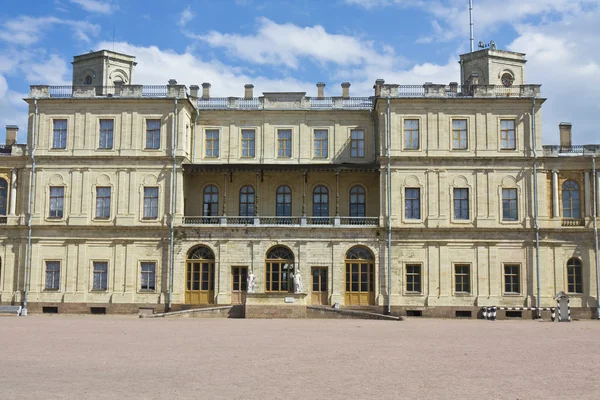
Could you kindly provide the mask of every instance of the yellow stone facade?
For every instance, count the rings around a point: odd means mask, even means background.
[[[542,146],[540,86],[525,84],[523,54],[487,49],[462,56],[462,84],[405,86],[376,81],[372,97],[349,97],[350,84],[342,83],[342,96],[329,98],[289,92],[266,93],[254,98],[252,85],[246,85],[244,98],[211,98],[209,84],[187,88],[173,80],[164,86],[133,85],[134,57],[106,51],[75,57],[73,87],[32,86],[27,102],[30,114],[26,146],[7,142],[0,154],[0,183],[6,181],[6,209],[0,217],[0,304],[25,304],[31,312],[137,312],[141,307],[162,310],[243,303],[248,273],[255,275],[255,305],[279,295],[299,305],[339,305],[435,316],[455,316],[456,311],[471,311],[474,318],[482,306],[534,307],[538,305],[537,260],[539,256],[541,306],[554,306],[557,291],[569,292],[574,312],[590,318],[597,305],[593,220],[594,197],[598,198],[599,177],[592,172],[591,156],[600,154],[599,146],[574,147]],[[537,158],[537,197],[539,245],[536,251],[533,175],[534,151]],[[566,181],[578,183],[578,199],[561,189]],[[293,293],[292,273],[302,277],[303,293]],[[513,74],[514,85],[504,86],[500,80],[506,73]],[[293,261],[276,258],[278,250],[287,251]],[[565,196],[569,196],[571,216],[565,216]],[[512,202],[502,198],[513,194]]]

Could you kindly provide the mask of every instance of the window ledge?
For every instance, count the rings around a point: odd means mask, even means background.
[[[503,296],[506,297],[522,297],[524,296],[520,293],[503,293]]]
[[[57,288],[55,289],[49,288],[45,288],[44,287],[43,292],[58,292],[61,290]]]
[[[405,292],[404,295],[407,296],[415,297],[424,296],[424,294],[420,292]]]
[[[156,293],[156,290],[154,289],[141,289],[137,292],[139,293],[146,294],[152,293]]]
[[[90,292],[98,292],[102,293],[107,292],[107,289],[91,289]]]
[[[463,292],[456,292],[455,291],[454,296],[459,297],[470,297],[475,296],[471,293]]]
[[[474,222],[470,219],[453,219],[452,218],[451,223],[456,224],[471,224]]]

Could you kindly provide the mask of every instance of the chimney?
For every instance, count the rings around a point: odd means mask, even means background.
[[[177,85],[177,81],[175,79],[171,79],[168,81],[168,85],[172,86],[173,85]]]
[[[451,93],[457,93],[458,89],[458,83],[456,82],[450,82],[449,84],[449,88]]]
[[[247,99],[252,99],[253,97],[253,91],[254,85],[252,84],[244,84],[245,92],[244,98]]]
[[[319,99],[323,99],[324,97],[324,87],[327,85],[323,82],[318,82],[316,85],[318,90],[317,91],[317,98]]]
[[[210,90],[211,84],[206,82],[204,83],[202,83],[202,98],[205,99],[209,99],[210,97]]]
[[[341,86],[342,88],[342,98],[348,98],[350,97],[349,93],[349,89],[351,85],[349,82],[342,82]]]
[[[572,145],[572,130],[571,132],[572,124],[569,122],[562,122],[559,124],[560,140],[560,146],[563,147],[571,147]],[[8,137],[8,132],[7,134],[7,139]]]
[[[373,87],[375,90],[375,96],[381,96],[381,89],[385,82],[384,79],[378,79],[375,81],[375,85]]]
[[[199,86],[197,85],[190,85],[190,97],[197,98],[198,98],[199,88]]]
[[[6,144],[7,146],[11,146],[17,143],[17,135],[19,128],[18,126],[14,125],[6,125]]]

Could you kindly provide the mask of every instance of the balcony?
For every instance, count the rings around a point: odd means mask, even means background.
[[[585,220],[583,219],[562,219],[561,224],[561,226],[566,227],[572,227],[585,226]]]
[[[547,145],[543,145],[543,152],[545,157],[562,157],[585,156],[600,156],[600,145],[577,145],[569,146]]]
[[[39,98],[65,99],[72,98],[176,98],[187,98],[187,91],[185,85],[129,85],[107,86],[62,86],[32,85],[30,88],[29,98]]]
[[[222,216],[218,217],[194,216],[186,216],[182,218],[182,226],[251,226],[263,227],[282,226],[306,226],[349,227],[353,226],[358,227],[375,227],[379,226],[379,217],[321,217],[273,216],[258,216],[254,217],[240,216]]]
[[[381,97],[400,98],[429,98],[433,97],[456,98],[479,98],[483,97],[492,98],[539,98],[541,94],[540,89],[540,85],[518,85],[509,87],[505,87],[501,85],[479,85],[463,86],[455,84],[448,85],[440,84],[427,83],[423,85],[408,85],[386,84],[381,87]]]

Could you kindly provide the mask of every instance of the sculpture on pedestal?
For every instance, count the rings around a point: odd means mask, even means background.
[[[255,276],[251,270],[247,278],[247,293],[254,293],[255,291]]]
[[[293,275],[295,293],[302,293],[303,291],[303,285],[300,274],[301,273],[297,272]]]

